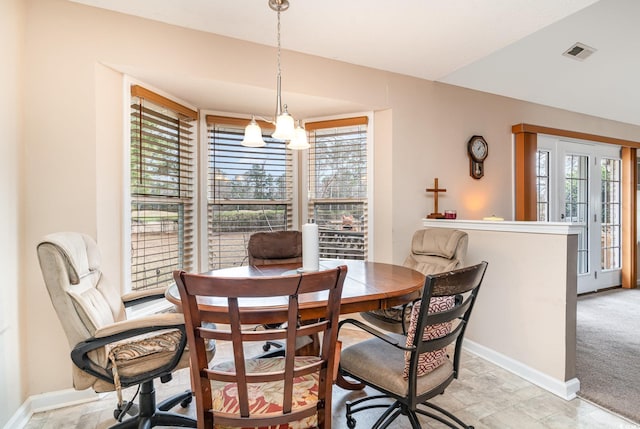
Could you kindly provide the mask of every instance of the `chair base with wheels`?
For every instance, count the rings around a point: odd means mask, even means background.
[[[121,422],[124,414],[128,414],[126,407],[130,402],[125,405],[125,410],[119,407],[114,410],[114,417],[119,423],[111,427],[111,429],[126,429],[149,428],[159,426],[167,426],[197,428],[197,423],[193,418],[176,413],[169,412],[169,410],[179,404],[185,409],[193,400],[193,395],[191,391],[186,391],[180,394],[175,395],[163,401],[156,405],[154,384],[153,380],[148,380],[140,384],[138,412],[132,417]]]
[[[400,401],[396,401],[389,406],[388,399],[389,397],[385,395],[379,395],[375,396],[368,396],[355,401],[346,401],[346,412],[347,428],[352,429],[356,427],[356,420],[352,414],[365,410],[380,408],[387,408],[383,414],[377,421],[373,428],[385,428],[394,420],[401,415],[407,416],[411,424],[414,429],[421,428],[417,415],[420,414],[429,417],[438,421],[453,429],[474,429],[474,426],[467,425],[454,415],[442,408],[429,402],[424,402],[420,405],[431,408],[440,414],[416,408],[414,411]],[[379,399],[385,402],[378,404],[369,404],[367,402]],[[359,405],[363,403],[367,405]]]

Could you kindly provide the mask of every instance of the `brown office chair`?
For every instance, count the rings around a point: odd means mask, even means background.
[[[408,416],[413,429],[421,428],[417,414],[432,418],[452,428],[472,428],[444,409],[427,401],[435,396],[444,393],[446,388],[459,374],[461,347],[465,331],[487,266],[486,261],[477,265],[452,271],[427,276],[421,300],[413,305],[408,336],[390,333],[382,333],[369,325],[353,319],[346,319],[339,324],[351,323],[375,336],[369,339],[348,347],[342,351],[339,370],[341,374],[355,379],[379,391],[380,395],[368,396],[346,404],[347,426],[352,429],[356,426],[355,413],[376,408],[386,408],[372,427],[386,427],[401,414]],[[389,406],[389,397],[394,401]]]
[[[250,236],[247,248],[249,265],[259,266],[264,265],[287,264],[291,263],[296,264],[302,264],[302,235],[300,231],[294,230],[292,231],[279,231],[259,232],[255,233]],[[317,354],[317,349],[318,339],[310,337],[299,338],[296,349],[306,349],[300,353],[306,353]],[[272,346],[278,349],[282,349],[284,344],[274,341],[268,341],[263,345],[263,350],[268,353]],[[268,324],[261,327],[267,329],[273,329],[278,327],[277,324]],[[271,351],[271,355],[282,354],[282,350]],[[306,348],[311,348],[307,352]]]
[[[257,266],[262,265],[297,263],[302,263],[302,235],[300,231],[273,231],[271,232],[260,232],[252,234],[249,239],[248,246],[248,264]]]
[[[46,235],[36,248],[44,280],[56,312],[69,341],[73,366],[73,384],[76,389],[83,390],[91,387],[97,392],[118,391],[118,405],[113,415],[120,422],[112,428],[130,428],[162,426],[196,427],[196,421],[186,416],[167,411],[179,403],[185,408],[192,400],[192,391],[187,391],[157,404],[155,400],[154,379],[159,377],[162,382],[170,381],[172,371],[189,366],[188,353],[183,353],[186,345],[186,338],[183,315],[174,313],[156,314],[135,319],[127,319],[125,307],[151,299],[164,299],[164,290],[156,289],[122,296],[102,281],[99,250],[94,240],[87,235],[73,232],[65,232]],[[121,399],[121,388],[139,385],[139,407]],[[135,416],[127,420],[121,421],[127,414]]]
[[[416,231],[412,238],[410,252],[403,265],[427,275],[453,270],[464,266],[464,259],[466,255],[468,244],[468,234],[462,231],[446,228],[424,228]],[[392,332],[406,334],[411,313],[411,305],[405,305],[386,309],[376,310],[361,313],[363,319],[377,327]]]
[[[176,271],[174,277],[179,290],[186,323],[199,428],[228,427],[272,427],[287,423],[298,422],[295,427],[309,427],[330,428],[333,375],[336,364],[336,349],[338,321],[342,289],[347,270],[345,265],[332,270],[271,277],[234,278],[192,274]],[[202,323],[208,316],[206,307],[199,308],[197,298],[204,296],[226,297],[230,326],[228,330],[204,328]],[[322,319],[311,324],[298,324],[300,317],[298,298],[305,294],[327,292],[327,305],[321,309]],[[251,342],[276,339],[286,340],[285,357],[253,358],[245,357],[245,347]],[[231,341],[233,349],[233,361],[220,363],[208,368],[202,339],[215,339],[220,345],[222,341]],[[317,356],[296,356],[294,345],[297,337],[306,336],[312,333],[322,333],[322,350]],[[265,299],[283,303],[281,312],[274,309],[261,313],[241,311],[239,300],[252,299],[262,303]],[[257,322],[286,324],[286,328],[261,331],[243,329],[243,324]]]

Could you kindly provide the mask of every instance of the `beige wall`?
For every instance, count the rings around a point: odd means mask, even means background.
[[[22,288],[18,281],[18,256],[20,249],[19,240],[21,226],[18,221],[20,180],[21,122],[21,112],[22,106],[20,94],[22,82],[21,76],[25,9],[22,0],[5,0],[0,3],[0,196],[0,271],[2,275],[2,284],[0,288],[0,427],[3,427],[13,413],[21,404],[25,394],[21,380],[24,369],[20,361],[19,322],[21,315],[19,311],[19,292]]]
[[[565,223],[527,222],[499,222],[452,220],[424,220],[424,228],[453,228],[465,231],[469,237],[468,251],[464,261],[466,266],[486,261],[488,266],[465,337],[465,346],[471,351],[566,399],[573,399],[579,387],[575,369],[576,353],[577,254],[578,228]]]
[[[161,70],[179,77],[208,80],[273,89],[273,77],[246,65],[247,57],[259,62],[272,59],[273,49],[96,9],[62,0],[27,0],[27,22],[24,79],[25,126],[20,130],[24,135],[25,164],[19,178],[24,181],[24,207],[20,215],[25,227],[20,236],[20,269],[24,298],[21,304],[25,322],[21,327],[25,355],[26,379],[23,396],[71,387],[67,343],[45,291],[35,256],[35,246],[42,235],[55,231],[78,230],[95,236],[102,250],[107,280],[117,282],[121,275],[121,225],[123,173],[122,102],[122,76],[102,64],[131,69]],[[374,236],[376,260],[403,262],[412,232],[421,226],[421,218],[432,209],[432,199],[424,192],[436,176],[447,190],[441,201],[441,209],[456,208],[461,218],[480,218],[490,213],[511,218],[511,124],[525,122],[635,140],[640,140],[640,128],[454,87],[299,54],[287,53],[287,85],[293,92],[349,102],[375,111],[375,163]],[[473,134],[482,134],[490,144],[485,176],[480,182],[469,178],[466,141]],[[217,109],[216,101],[200,108]],[[169,47],[159,51],[157,41]],[[47,365],[42,365],[43,352],[47,357]],[[174,53],[167,61],[166,52]]]
[[[575,378],[576,321],[575,312],[577,296],[576,275],[577,235],[563,235],[465,230],[469,235],[469,248],[465,263],[474,264],[486,259],[489,265],[466,338],[562,382]]]

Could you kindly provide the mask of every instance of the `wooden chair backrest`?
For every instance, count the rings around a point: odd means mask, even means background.
[[[269,277],[224,278],[208,275],[190,274],[183,271],[175,271],[174,275],[181,297],[189,346],[199,428],[215,425],[238,427],[252,427],[271,426],[296,421],[317,413],[319,428],[331,427],[331,397],[334,369],[336,365],[336,346],[341,294],[347,270],[346,265],[325,271]],[[286,342],[284,371],[269,373],[247,373],[245,366],[246,355],[243,344],[250,341],[262,342],[281,340]],[[263,383],[268,381],[284,381],[283,398],[283,414],[267,417],[249,414],[248,383]],[[259,300],[265,298],[282,297],[282,311],[273,311],[264,323],[286,322],[286,328],[260,331],[242,329],[242,325],[260,323],[250,311],[242,309],[242,300]],[[237,383],[240,415],[236,417],[222,414],[212,411],[211,380]],[[319,372],[318,402],[315,407],[292,410],[294,378],[313,372]],[[232,342],[235,373],[214,371],[209,369],[204,343],[206,339]],[[197,296],[227,297],[229,329],[213,329],[202,326],[208,319],[207,306],[198,306]],[[303,367],[294,367],[296,337],[306,336],[321,333],[323,338],[318,360],[314,364]],[[314,319],[315,323],[303,324],[298,309],[298,297],[304,294],[320,294],[327,304],[319,320]]]

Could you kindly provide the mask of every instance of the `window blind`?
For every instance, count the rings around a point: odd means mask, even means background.
[[[328,258],[357,259],[366,259],[368,238],[367,159],[367,116],[337,120],[306,123],[305,127],[310,133],[310,142],[308,170],[309,182],[309,210],[320,229],[320,256]]]
[[[207,235],[208,239],[208,263],[209,269],[221,268],[245,264],[247,260],[247,245],[249,237],[253,232],[284,230],[291,229],[293,224],[292,211],[293,198],[292,191],[293,179],[291,151],[286,149],[284,142],[269,137],[272,130],[270,124],[260,122],[266,146],[259,148],[249,148],[241,145],[247,120],[210,115],[206,118],[208,133]]]
[[[197,116],[196,112],[138,86],[133,86],[131,92],[132,97],[131,112],[130,181],[131,203],[131,282],[133,290],[167,286],[173,280],[172,273],[175,269],[194,270],[194,163],[193,124]]]

